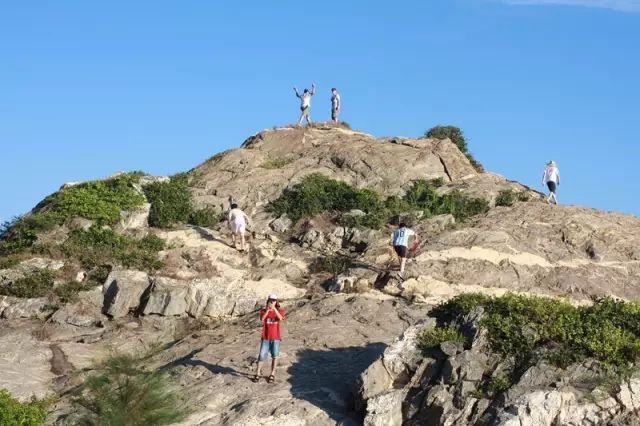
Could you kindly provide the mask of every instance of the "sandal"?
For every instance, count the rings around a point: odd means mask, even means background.
[[[267,382],[269,383],[273,383],[275,380],[275,376],[273,375],[269,375],[271,376],[268,376]]]
[[[253,375],[255,376],[251,378],[252,382],[257,383],[259,382],[260,378],[261,377],[257,374],[255,375]]]

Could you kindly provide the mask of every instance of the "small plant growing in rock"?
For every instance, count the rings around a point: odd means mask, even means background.
[[[499,192],[496,198],[495,203],[496,206],[511,206],[516,203],[517,198],[517,194],[511,189],[504,189]]]
[[[505,391],[509,389],[512,385],[509,379],[506,375],[502,374],[496,374],[492,376],[487,387],[488,392],[493,396],[497,394]]]
[[[34,399],[30,402],[26,403],[22,403],[12,397],[10,393],[4,389],[0,389],[0,425],[5,426],[39,426],[44,425],[47,415],[46,410],[47,402]]]
[[[278,158],[274,159],[269,159],[262,164],[261,167],[265,169],[280,169],[284,167],[292,162],[292,159],[288,158]]]
[[[194,211],[190,216],[188,220],[189,224],[206,228],[212,228],[216,226],[219,222],[220,214],[217,210],[211,207],[206,207],[199,210]]]
[[[425,132],[425,136],[429,138],[442,139],[450,139],[469,160],[473,167],[479,172],[484,172],[484,168],[473,156],[469,150],[467,141],[462,131],[459,127],[448,125],[441,125],[434,127]]]
[[[0,294],[22,298],[32,298],[43,297],[50,293],[53,288],[55,275],[51,270],[42,270],[27,275],[5,285],[0,288]]]
[[[181,402],[177,392],[173,389],[166,375],[157,371],[151,371],[144,368],[145,358],[137,358],[127,355],[114,355],[109,358],[85,381],[81,395],[74,401],[82,410],[82,417],[79,424],[107,426],[112,425],[169,425],[185,419],[188,411]]]
[[[424,331],[418,336],[417,347],[424,352],[439,346],[441,343],[451,341],[463,343],[467,343],[465,338],[455,327],[437,327],[432,329],[428,329]]]
[[[335,277],[348,271],[351,267],[353,263],[352,259],[343,255],[337,254],[335,255],[318,257],[313,263],[310,268],[313,272],[326,272],[331,273]]]

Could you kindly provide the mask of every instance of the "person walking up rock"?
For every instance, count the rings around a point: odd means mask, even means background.
[[[400,268],[400,277],[403,278],[404,271],[408,253],[409,239],[413,236],[417,241],[418,237],[417,234],[412,230],[406,227],[405,223],[401,222],[398,227],[398,228],[392,235],[392,240],[391,242],[395,251],[399,258]]]
[[[546,185],[549,191],[549,196],[545,199],[550,203],[557,204],[557,200],[556,195],[557,188],[560,184],[560,173],[555,161],[552,160],[547,163],[547,166],[543,174],[542,181],[543,186]]]
[[[285,316],[285,310],[281,308],[278,302],[278,297],[274,294],[269,294],[265,307],[260,310],[260,318],[262,325],[262,332],[256,373],[252,380],[257,383],[260,379],[262,366],[270,354],[272,359],[270,375],[268,377],[267,381],[272,384],[275,380],[275,376],[280,347],[281,337],[280,322],[284,320]]]
[[[336,88],[332,88],[331,91],[332,94],[331,99],[331,118],[334,124],[338,124],[339,120],[338,116],[341,108],[341,99],[339,94]]]
[[[231,209],[228,215],[228,224],[230,229],[232,233],[232,242],[235,249],[236,245],[236,239],[237,235],[240,235],[241,241],[241,246],[240,251],[245,251],[245,238],[246,226],[249,221],[248,216],[240,209],[239,209],[237,204],[231,203]]]
[[[300,99],[301,103],[300,107],[301,113],[298,123],[298,126],[302,124],[303,120],[306,120],[307,125],[311,124],[310,117],[310,113],[311,97],[315,95],[315,84],[312,84],[311,90],[305,88],[302,95],[300,95],[296,87],[293,88],[296,96]]]

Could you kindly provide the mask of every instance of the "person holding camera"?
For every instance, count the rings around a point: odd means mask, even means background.
[[[251,381],[258,382],[261,376],[262,363],[265,362],[270,354],[272,359],[271,368],[271,372],[267,379],[268,384],[275,382],[275,372],[277,364],[277,359],[279,355],[280,345],[281,339],[280,322],[284,320],[285,312],[281,307],[275,294],[269,294],[265,307],[260,310],[260,317],[262,325],[262,331],[261,342],[257,364],[257,370],[255,375]]]

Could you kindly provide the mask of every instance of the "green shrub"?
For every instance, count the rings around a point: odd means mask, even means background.
[[[473,167],[479,172],[484,172],[484,168],[472,155],[468,148],[468,144],[464,135],[461,129],[455,126],[448,125],[446,126],[439,125],[425,132],[425,136],[429,138],[442,139],[450,139],[469,160]]]
[[[177,393],[172,387],[167,376],[159,372],[147,370],[144,366],[146,359],[139,359],[126,355],[114,355],[107,359],[95,374],[88,377],[83,386],[82,396],[76,399],[75,403],[83,408],[83,416],[79,423],[83,425],[97,425],[101,426],[124,425],[168,425],[184,420],[188,413]]]
[[[442,180],[421,180],[414,182],[403,198],[392,196],[384,200],[375,190],[354,188],[343,182],[335,180],[319,174],[313,174],[307,176],[290,190],[284,192],[280,197],[269,204],[268,209],[277,216],[284,214],[295,221],[301,218],[309,218],[325,212],[347,212],[353,209],[365,211],[365,216],[342,215],[340,222],[345,226],[363,226],[374,229],[379,229],[394,215],[409,211],[422,210],[425,217],[448,213],[452,214],[462,222],[471,216],[488,211],[488,201],[481,199],[470,198],[458,191],[452,191],[440,196],[435,189],[442,184]]]
[[[149,225],[162,228],[167,228],[178,223],[186,223],[190,217],[194,210],[191,199],[191,194],[189,189],[188,178],[187,174],[179,174],[174,176],[167,182],[155,182],[145,186],[144,191],[147,198],[151,205],[149,217]]]
[[[93,226],[87,230],[78,229],[73,231],[62,246],[63,252],[68,256],[79,260],[85,268],[93,268],[104,265],[117,265],[125,267],[146,270],[154,270],[162,267],[162,262],[158,260],[158,252],[164,249],[164,240],[154,235],[147,235],[141,239],[137,239],[119,234],[110,229]]]
[[[94,283],[86,283],[71,281],[58,286],[53,291],[62,303],[67,303],[72,302],[77,300],[79,292],[93,289],[97,285]]]
[[[513,190],[509,189],[504,189],[499,192],[496,198],[495,203],[496,206],[511,206],[515,203],[518,198],[518,194],[516,194]]]
[[[499,393],[503,392],[507,390],[511,387],[512,383],[506,375],[502,374],[495,374],[491,379],[488,385],[488,392],[494,396]]]
[[[597,301],[591,306],[574,307],[568,303],[548,298],[508,294],[501,297],[493,298],[476,294],[458,296],[433,309],[430,314],[443,323],[459,320],[477,306],[483,306],[485,313],[480,325],[486,328],[492,349],[505,357],[513,357],[519,367],[527,366],[538,349],[543,348],[552,348],[544,351],[548,360],[562,366],[588,358],[593,358],[607,365],[622,366],[636,362],[640,356],[640,306],[636,303],[627,303],[606,298]]]
[[[117,223],[120,219],[120,211],[133,209],[143,204],[146,200],[133,186],[139,179],[141,173],[136,172],[121,175],[110,179],[98,181],[91,181],[63,189],[49,196],[37,206],[37,211],[21,217],[16,218],[12,221],[4,224],[0,228],[0,255],[4,255],[21,252],[33,245],[37,239],[38,233],[50,230],[75,217],[83,217],[93,221],[98,225]]]
[[[268,209],[277,216],[285,214],[294,221],[304,218],[312,217],[321,213],[335,211],[344,212],[354,209],[359,209],[367,213],[373,213],[382,206],[380,197],[375,191],[368,189],[360,189],[352,187],[344,182],[335,180],[320,174],[312,174],[307,176],[291,190],[286,191],[276,200],[269,204]]]
[[[220,221],[220,213],[215,209],[211,207],[207,207],[202,209],[194,211],[189,218],[189,223],[193,225],[208,228],[212,228],[217,225]]]
[[[425,352],[440,345],[441,343],[451,341],[459,342],[465,344],[466,340],[462,334],[455,328],[451,327],[436,327],[436,328],[424,330],[418,337],[417,343],[417,347],[424,352]]]
[[[49,294],[53,288],[55,275],[51,270],[41,270],[24,276],[0,287],[0,294],[22,298],[32,298],[43,297]]]
[[[352,259],[344,255],[336,254],[337,255],[326,256],[322,256],[315,259],[310,268],[312,272],[330,272],[334,277],[346,272],[351,268],[353,261]]]
[[[46,409],[46,403],[41,401],[33,400],[28,403],[22,403],[12,397],[10,393],[4,389],[0,389],[0,425],[5,426],[37,426],[44,425],[47,416]]]
[[[12,268],[16,266],[20,263],[20,259],[13,257],[3,257],[5,258],[0,258],[0,269],[8,269]]]

